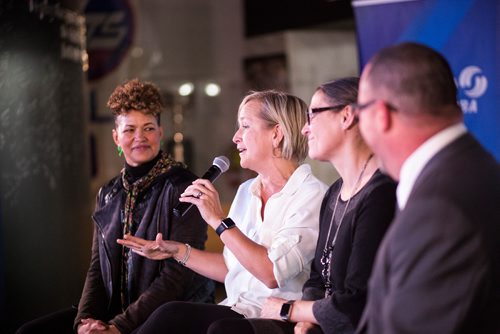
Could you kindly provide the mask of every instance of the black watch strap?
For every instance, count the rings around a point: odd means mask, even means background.
[[[286,301],[288,302],[283,303],[280,311],[280,315],[281,319],[288,322],[290,321],[290,317],[293,304],[296,301],[292,300]]]
[[[230,229],[236,226],[234,222],[231,218],[224,218],[221,223],[217,228],[215,231],[219,237],[225,230]]]

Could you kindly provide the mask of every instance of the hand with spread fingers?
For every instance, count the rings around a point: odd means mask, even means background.
[[[167,240],[163,240],[162,233],[158,233],[155,240],[147,240],[137,237],[128,234],[124,236],[124,239],[118,239],[117,242],[122,245],[131,249],[135,253],[153,260],[162,260],[170,258],[175,256],[179,252],[179,248],[182,244],[178,242]]]
[[[191,203],[197,206],[200,213],[205,221],[215,229],[216,229],[220,222],[225,216],[224,212],[222,209],[218,192],[210,181],[205,179],[196,179],[181,195],[179,201]]]

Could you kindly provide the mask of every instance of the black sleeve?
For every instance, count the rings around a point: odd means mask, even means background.
[[[79,302],[77,315],[74,324],[75,331],[82,318],[88,318],[99,319],[101,320],[106,318],[109,300],[106,294],[105,287],[102,280],[101,268],[99,254],[99,232],[96,226],[94,226],[92,249],[90,265],[87,274],[82,294]],[[101,200],[101,190],[97,196],[96,211]]]

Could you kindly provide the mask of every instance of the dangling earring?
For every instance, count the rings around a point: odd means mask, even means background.
[[[122,156],[123,152],[123,151],[122,147],[118,145],[117,148],[119,158],[120,157]]]

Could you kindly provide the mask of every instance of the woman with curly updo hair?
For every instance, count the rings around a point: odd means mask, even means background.
[[[119,174],[99,190],[93,216],[94,230],[91,261],[78,308],[59,312],[24,325],[17,333],[70,333],[72,326],[78,334],[97,333],[130,333],[140,327],[157,308],[166,302],[177,300],[199,302],[213,302],[213,282],[181,265],[179,260],[151,261],[133,253],[127,248],[117,244],[116,240],[130,235],[153,240],[159,232],[166,238],[203,250],[207,235],[207,226],[197,210],[191,210],[180,218],[173,214],[173,209],[179,202],[179,197],[196,178],[184,165],[169,158],[160,148],[163,131],[160,125],[160,115],[163,105],[159,90],[151,83],[133,79],[117,87],[111,95],[107,104],[114,116],[115,124],[112,135],[120,156],[124,157],[124,167]]]
[[[162,111],[163,103],[161,96],[157,88],[152,83],[146,82],[142,82],[137,79],[133,79],[117,87],[110,97],[107,104],[114,116],[118,116],[122,114],[126,114],[131,110],[139,111],[145,114],[150,114],[156,116],[159,122],[159,115]]]

